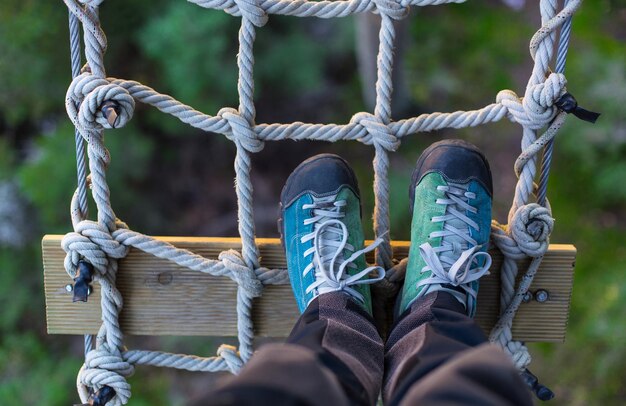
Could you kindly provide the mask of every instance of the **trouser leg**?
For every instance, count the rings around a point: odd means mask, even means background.
[[[385,350],[385,372],[383,394],[386,404],[437,404],[524,405],[533,405],[529,392],[511,362],[500,349],[487,343],[486,337],[475,321],[466,315],[463,306],[447,292],[435,292],[417,300],[392,329]]]
[[[296,405],[374,405],[380,392],[383,372],[383,344],[370,316],[357,304],[344,293],[334,292],[321,295],[313,301],[299,319],[285,344],[266,345],[256,353],[238,376],[234,377],[196,404],[230,405],[262,404]]]

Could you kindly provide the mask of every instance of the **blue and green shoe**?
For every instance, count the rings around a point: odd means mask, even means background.
[[[301,313],[305,310],[309,303],[318,296],[328,292],[343,291],[359,303],[371,314],[371,297],[369,284],[377,282],[384,277],[384,270],[379,267],[367,267],[364,254],[374,249],[381,242],[379,241],[364,249],[364,237],[361,222],[361,211],[358,184],[354,173],[346,161],[336,155],[322,154],[310,158],[299,165],[289,177],[281,193],[279,229],[286,254],[289,275],[295,298]],[[373,271],[377,273],[376,277],[371,279],[367,276]]]
[[[446,291],[464,305],[469,316],[474,317],[479,284],[478,279],[487,273],[491,263],[491,258],[487,251],[490,233],[492,194],[492,178],[487,160],[476,146],[461,140],[445,140],[432,145],[423,152],[416,164],[410,188],[410,201],[412,213],[411,242],[405,280],[399,307],[400,315],[417,299],[434,291]]]

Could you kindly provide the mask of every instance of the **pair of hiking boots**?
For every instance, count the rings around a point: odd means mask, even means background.
[[[480,277],[487,273],[492,260],[487,252],[491,220],[492,180],[488,162],[478,148],[462,140],[445,140],[432,145],[424,151],[417,161],[409,189],[409,200],[412,213],[411,242],[403,289],[398,299],[397,316],[406,311],[415,300],[429,293],[442,290],[451,294],[464,306],[469,316],[474,317]],[[343,291],[359,303],[371,314],[372,310],[370,285],[384,278],[385,270],[378,266],[367,267],[364,254],[380,244],[380,240],[365,248],[358,183],[353,171],[346,161],[336,155],[321,154],[304,161],[290,175],[281,193],[281,213],[279,228],[286,253],[289,274],[294,295],[301,314],[318,295],[334,291]]]

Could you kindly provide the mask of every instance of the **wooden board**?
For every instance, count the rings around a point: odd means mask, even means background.
[[[124,298],[124,306],[120,319],[123,331],[130,335],[236,336],[236,284],[227,278],[214,277],[184,269],[170,262],[156,258],[132,248],[127,257],[121,261],[118,274],[118,286]],[[542,288],[549,292],[550,298],[545,304],[534,301],[522,304],[515,320],[513,334],[517,340],[559,342],[564,340],[571,296],[576,250],[574,246],[552,244],[531,287],[532,292]],[[66,285],[73,283],[63,268],[64,253],[60,246],[62,235],[47,235],[42,240],[48,334],[75,334],[96,333],[100,324],[100,294],[98,284],[87,303],[72,303],[72,294],[66,291]],[[255,300],[253,317],[257,336],[286,337],[299,314],[289,285],[276,286],[266,286],[262,297]],[[491,274],[481,279],[476,320],[487,332],[495,323],[499,309],[500,280],[498,271],[502,260],[501,254],[494,250]],[[235,238],[157,237],[173,244],[209,258],[216,258],[224,249],[240,249],[240,240]],[[286,268],[283,250],[278,239],[257,239],[264,267]],[[395,258],[401,259],[408,255],[409,242],[395,241],[393,245]]]

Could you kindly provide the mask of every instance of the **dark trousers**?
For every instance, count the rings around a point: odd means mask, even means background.
[[[261,348],[238,375],[217,388],[194,405],[232,405],[263,404],[274,405],[375,405],[381,391],[385,404],[396,405],[432,404],[461,405],[532,405],[530,394],[508,357],[498,348],[488,343],[484,334],[473,320],[465,315],[463,307],[450,295],[444,292],[435,292],[417,300],[395,324],[385,346],[379,335],[370,316],[344,293],[336,292],[322,295],[311,303],[296,324],[285,344],[268,345]]]

